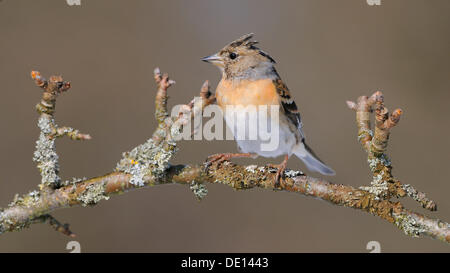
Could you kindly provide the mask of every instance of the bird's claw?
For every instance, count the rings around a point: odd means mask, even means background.
[[[213,163],[216,163],[218,167],[219,166],[224,162],[229,160],[231,158],[230,154],[215,154],[208,156],[207,160],[204,165],[207,170]]]
[[[283,163],[281,164],[269,164],[267,165],[269,168],[276,169],[276,172],[274,180],[274,188],[277,189],[283,188],[285,186],[285,182],[284,173],[286,167]]]
[[[206,170],[214,163],[216,163],[217,166],[219,166],[224,162],[229,160],[229,159],[238,157],[245,158],[255,158],[255,155],[250,153],[219,153],[221,154],[216,154],[209,156],[206,162],[205,161],[205,166]]]

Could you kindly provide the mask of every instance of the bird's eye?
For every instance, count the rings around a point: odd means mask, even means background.
[[[230,58],[231,59],[235,59],[237,56],[237,54],[233,52],[232,53],[231,52],[229,56]]]

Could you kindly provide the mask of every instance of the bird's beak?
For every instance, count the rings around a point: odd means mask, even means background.
[[[215,54],[202,58],[201,60],[205,62],[211,63],[217,66],[223,66],[223,61],[221,57],[217,54]]]

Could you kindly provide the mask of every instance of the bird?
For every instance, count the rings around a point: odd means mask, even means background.
[[[279,164],[270,164],[276,168],[275,183],[280,186],[284,181],[284,173],[289,158],[293,154],[303,161],[307,168],[311,171],[318,172],[324,175],[334,175],[335,171],[324,163],[305,142],[302,120],[297,106],[287,86],[282,80],[275,68],[276,61],[268,54],[256,46],[259,42],[252,40],[254,33],[249,33],[228,44],[215,54],[202,58],[202,61],[213,64],[220,69],[222,77],[215,91],[216,101],[223,112],[226,124],[230,128],[237,143],[239,153],[226,153],[216,154],[208,157],[207,166],[215,162],[221,163],[232,158],[242,157],[255,158],[259,156],[272,157],[284,156],[284,160]],[[279,132],[278,136],[279,142],[276,149],[270,150],[261,150],[262,139],[237,139],[237,128],[242,119],[238,119],[234,124],[230,113],[230,106],[250,106],[248,105],[263,106],[278,106],[278,120]],[[274,117],[267,115],[267,120]]]

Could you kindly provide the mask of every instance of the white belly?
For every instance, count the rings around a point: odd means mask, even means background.
[[[247,111],[247,114],[242,114],[242,111],[235,112],[225,110],[225,119],[227,126],[235,139],[241,152],[246,153],[254,153],[264,157],[277,157],[283,155],[291,155],[294,145],[296,145],[297,141],[296,133],[289,128],[287,118],[279,113],[270,114],[270,110],[266,111],[267,115],[266,117],[262,116],[259,112]]]

